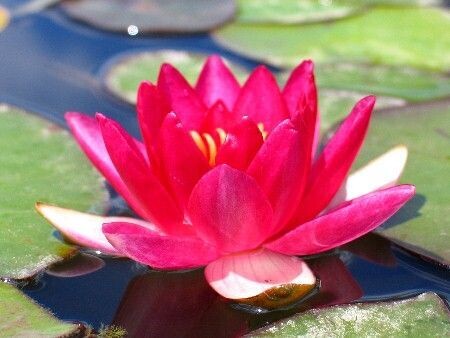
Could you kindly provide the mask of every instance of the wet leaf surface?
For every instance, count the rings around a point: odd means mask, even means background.
[[[344,63],[379,64],[405,66],[444,71],[450,69],[450,59],[447,54],[450,46],[450,38],[448,32],[450,28],[450,18],[445,10],[436,8],[392,7],[376,7],[363,14],[325,24],[293,25],[278,25],[274,24],[260,25],[237,23],[230,24],[214,33],[215,40],[225,47],[244,55],[282,67],[294,67],[300,59],[310,58],[319,63]]]
[[[391,147],[398,144],[405,144],[409,151],[408,161],[401,182],[414,184],[417,188],[417,195],[384,225],[379,233],[410,249],[444,264],[450,265],[450,236],[448,218],[450,211],[450,183],[448,176],[450,169],[449,155],[450,143],[450,107],[448,100],[439,105],[428,105],[405,107],[400,110],[387,111],[375,115],[361,154],[357,166],[367,162]]]
[[[181,71],[191,85],[195,85],[197,78],[208,55],[174,50],[161,50],[159,51],[128,54],[121,58],[115,63],[111,65],[105,77],[106,87],[116,95],[129,102],[134,104],[136,101],[137,88],[142,81],[148,80],[155,84],[157,79],[160,67],[165,62],[171,64]],[[233,72],[240,82],[244,82],[248,74],[244,69],[227,61]]]
[[[147,33],[185,33],[206,31],[221,25],[233,18],[236,10],[234,1],[230,0],[177,0],[173,1],[159,0],[135,0],[131,1],[113,0],[73,0],[63,2],[63,8],[68,15],[76,19],[102,29],[126,33],[130,25],[136,26],[140,32]]]
[[[248,337],[285,337],[289,336],[302,337],[365,337],[373,335],[391,337],[442,337],[447,336],[450,330],[450,319],[448,310],[442,300],[435,293],[425,293],[410,299],[389,302],[353,304],[312,310],[286,319],[248,335]]]
[[[15,286],[0,282],[0,337],[48,337],[75,336],[85,330],[82,325],[65,323],[59,320],[46,310],[42,308],[14,287]]]
[[[51,123],[32,115],[0,104],[0,164],[0,277],[19,279],[30,277],[49,265],[73,254],[76,248],[64,244],[52,235],[53,231],[51,226],[34,211],[35,201],[44,201],[81,210],[102,211],[105,207],[108,196],[103,182],[81,153],[69,133]]]

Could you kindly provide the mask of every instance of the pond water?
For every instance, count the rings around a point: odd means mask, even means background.
[[[152,336],[235,336],[309,307],[361,300],[370,301],[409,296],[426,291],[433,291],[450,301],[449,271],[409,253],[374,235],[370,235],[338,252],[309,260],[311,265],[322,281],[322,292],[294,309],[261,315],[250,314],[236,308],[219,298],[205,283],[201,270],[184,273],[165,273],[155,272],[124,259],[104,258],[106,264],[101,270],[80,277],[64,278],[43,274],[33,286],[26,287],[23,291],[63,320],[83,322],[96,328],[113,323],[125,327],[129,333]],[[106,66],[122,52],[168,48],[207,53],[219,53],[247,68],[256,64],[217,46],[207,35],[144,38],[137,36],[126,36],[98,31],[71,21],[55,8],[39,14],[14,18],[10,26],[0,34],[1,56],[0,101],[36,112],[64,126],[63,114],[67,111],[102,112],[119,121],[133,134],[137,134],[134,107],[118,100],[105,90],[101,80]],[[0,2],[12,9],[24,1],[13,0]]]

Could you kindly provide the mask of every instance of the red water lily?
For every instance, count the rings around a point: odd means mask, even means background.
[[[406,149],[398,147],[345,180],[365,136],[375,100],[371,95],[360,100],[320,153],[315,156],[319,131],[316,90],[311,60],[303,62],[293,72],[281,91],[274,77],[264,66],[257,67],[242,87],[219,57],[211,56],[206,62],[194,89],[169,63],[162,66],[156,85],[144,81],[139,87],[137,109],[143,142],[134,139],[116,122],[100,114],[94,118],[78,113],[67,113],[67,121],[76,139],[90,160],[142,219],[96,216],[42,204],[37,209],[72,241],[104,252],[126,256],[157,269],[187,269],[206,266],[205,275],[208,282],[221,295],[232,299],[252,297],[281,284],[314,284],[315,278],[305,263],[296,256],[320,253],[346,243],[372,230],[392,215],[414,195],[414,187],[409,185],[393,186],[401,172],[406,158]]]

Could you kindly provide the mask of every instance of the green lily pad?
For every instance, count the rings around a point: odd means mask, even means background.
[[[81,324],[75,324],[65,323],[59,320],[46,310],[42,308],[14,287],[8,284],[0,282],[0,337],[69,337],[79,336],[85,329]]]
[[[348,1],[334,2],[328,1],[306,0],[299,1],[297,0],[237,0],[238,6],[237,21],[245,23],[279,23],[284,24],[305,23],[321,21],[326,21],[345,17],[355,13],[364,8],[355,2]]]
[[[363,303],[330,307],[319,309],[314,309],[283,320],[247,335],[247,337],[373,337],[443,337],[448,336],[450,329],[450,318],[448,310],[442,300],[435,293],[425,293],[416,297],[404,300],[375,303]]]
[[[5,278],[23,279],[32,276],[49,265],[73,254],[76,249],[61,242],[52,235],[52,227],[34,211],[35,201],[42,201],[81,210],[96,212],[104,211],[108,197],[103,181],[87,161],[68,132],[45,120],[4,105],[0,105],[0,176],[0,277]]]
[[[316,76],[320,88],[329,88],[339,90],[348,90],[400,98],[413,102],[417,102],[442,98],[450,96],[450,76],[437,73],[420,71],[413,69],[402,67],[363,66],[344,64],[328,64],[316,66]]]
[[[407,146],[409,151],[408,161],[401,182],[417,185],[417,192],[415,198],[390,219],[380,231],[381,234],[410,249],[444,264],[450,265],[450,228],[448,222],[448,216],[450,212],[450,182],[449,178],[450,168],[450,123],[450,105],[448,100],[442,102],[441,106],[422,105],[417,108],[407,107],[380,114],[375,114],[362,151],[358,158],[357,166],[365,163],[398,144],[403,144]]]
[[[236,6],[233,0],[189,0],[177,1],[155,0],[134,0],[130,1],[116,0],[65,0],[61,6],[68,15],[76,19],[102,29],[120,32],[127,32],[131,35],[135,35],[139,32],[150,33],[187,33],[207,31],[223,24],[234,17]],[[134,31],[129,31],[132,25]]]
[[[325,24],[293,25],[280,25],[272,24],[262,25],[246,24],[237,22],[226,26],[214,33],[214,38],[222,45],[236,52],[282,67],[292,67],[298,64],[302,59],[310,58],[319,63],[346,63],[379,64],[414,67],[442,71],[450,70],[450,17],[446,11],[438,8],[406,7],[377,7],[359,15]]]
[[[137,89],[140,83],[145,80],[149,80],[154,83],[157,79],[160,67],[162,63],[169,63],[178,68],[190,83],[194,86],[196,80],[207,57],[207,55],[174,50],[162,50],[153,52],[144,52],[133,54],[127,54],[124,58],[119,58],[117,62],[111,66],[105,77],[106,86],[112,93],[133,104],[136,102],[136,97]],[[243,68],[226,61],[232,69],[236,77],[243,83],[248,74]]]

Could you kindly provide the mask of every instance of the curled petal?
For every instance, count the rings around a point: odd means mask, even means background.
[[[205,276],[208,282],[213,289],[225,298],[234,299],[239,299],[253,297],[275,287],[286,284],[314,285],[316,280],[313,274],[304,261],[294,256],[288,256],[273,252],[263,248],[257,250],[243,253],[233,254],[221,257],[208,265],[205,270]]]
[[[245,171],[264,141],[261,133],[255,123],[245,116],[227,135],[224,143],[220,148],[216,158],[216,164],[227,164],[237,169]]]
[[[370,162],[365,166],[350,175],[341,187],[327,208],[331,208],[345,201],[351,200],[374,191],[390,187],[396,184],[402,173],[406,163],[408,152],[407,147],[400,145],[390,150],[384,154]]]
[[[225,65],[220,56],[216,55],[212,55],[207,60],[200,74],[195,88],[198,94],[203,100],[206,106],[210,107],[220,99],[230,111],[233,107],[240,89],[240,85],[229,68]]]
[[[265,130],[269,132],[279,123],[283,120],[289,117],[289,113],[276,81],[272,74],[263,66],[258,66],[253,72],[245,83],[235,104],[233,111],[237,118],[248,116],[257,123],[263,123]]]
[[[73,112],[65,113],[66,120],[76,140],[89,159],[93,164],[113,187],[127,202],[133,210],[141,216],[145,215],[145,210],[140,201],[128,188],[117,171],[109,155],[104,143],[100,127],[95,119],[87,115]]]
[[[193,190],[188,205],[188,213],[194,227],[200,237],[216,246],[224,253],[234,252],[256,248],[265,239],[271,234],[272,208],[253,178],[238,170],[232,168],[227,165],[219,165],[203,176]]]
[[[326,146],[318,159],[314,162],[305,191],[305,197],[301,202],[295,219],[295,223],[299,224],[314,217],[327,206],[338,190],[346,176],[363,142],[369,124],[370,118],[376,99],[372,96],[368,96],[359,101],[355,106],[350,114],[342,124]]]
[[[314,63],[310,60],[305,60],[293,70],[289,78],[286,83],[282,93],[288,108],[291,114],[295,114],[298,111],[303,111],[308,106],[312,111],[317,112],[317,92],[314,75]],[[301,100],[303,96],[306,99]]]
[[[158,89],[162,92],[169,102],[172,111],[174,111],[181,120],[184,126],[189,130],[197,130],[200,128],[206,113],[206,107],[201,101],[194,90],[179,71],[170,65],[168,64],[162,64],[158,80]]]
[[[196,237],[190,236],[172,236],[162,235],[139,225],[125,222],[115,222],[103,224],[103,232],[110,243],[122,254],[144,264],[146,264],[154,268],[167,270],[178,269],[188,269],[203,266],[217,258],[218,254],[215,247],[202,241]]]
[[[160,132],[158,145],[162,168],[166,175],[166,179],[180,205],[185,207],[193,188],[198,181],[210,168],[207,160],[193,140],[178,118],[174,113],[169,113],[166,117],[161,128]]]
[[[112,222],[133,222],[154,231],[160,231],[152,224],[141,220],[124,217],[104,217],[96,215],[84,213],[72,210],[37,202],[35,206],[36,210],[51,224],[63,234],[68,239],[72,242],[78,245],[100,251],[108,254],[119,255],[118,251],[109,243],[103,234],[102,229],[102,224]]]
[[[290,120],[285,120],[274,129],[264,143],[251,163],[247,171],[254,178],[265,193],[271,203],[274,213],[273,221],[276,231],[290,219],[299,203],[310,167],[311,155],[310,145],[305,138],[306,134],[303,134],[293,126]]]
[[[294,255],[305,255],[314,254],[329,250],[349,242],[369,232],[384,222],[396,212],[410,199],[414,196],[415,190],[414,186],[408,185],[401,185],[372,193],[344,203],[332,210],[328,213],[303,224],[274,241],[263,245],[271,250],[285,254]]]
[[[98,114],[97,118],[101,127],[104,142],[113,162],[122,178],[130,190],[141,202],[142,208],[145,212],[144,218],[151,220],[167,232],[174,233],[178,231],[177,225],[183,221],[183,215],[176,203],[158,179],[153,173],[150,167],[131,140],[131,138],[121,126],[115,122],[103,116]]]

